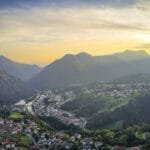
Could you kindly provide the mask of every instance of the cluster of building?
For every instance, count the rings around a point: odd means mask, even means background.
[[[16,111],[23,111],[27,113],[29,113],[33,115],[38,116],[53,117],[59,120],[63,123],[67,125],[73,125],[77,126],[81,128],[84,128],[86,124],[86,119],[82,117],[78,117],[74,114],[65,110],[62,110],[61,106],[70,101],[73,101],[80,93],[77,93],[72,90],[56,91],[46,90],[48,91],[39,91],[36,97],[34,97],[28,102],[24,102],[26,101],[22,100],[16,104],[13,108]],[[137,82],[138,83],[134,83],[130,82],[132,83],[102,83],[98,84],[94,87],[87,86],[81,87],[80,86],[81,90],[80,90],[81,94],[85,94],[99,96],[107,96],[125,98],[129,97],[134,94],[139,93],[146,93],[150,92],[150,84]]]
[[[130,82],[128,83],[107,83],[99,84],[95,87],[94,88],[92,87],[93,88],[88,87],[84,87],[82,90],[83,93],[88,94],[95,94],[97,96],[105,96],[120,97],[125,98],[130,96],[136,93],[146,93],[150,92],[150,84],[144,82],[143,84],[143,82],[139,82],[135,83]]]
[[[37,95],[33,100],[27,103],[23,100],[22,100],[14,105],[16,106],[12,108],[14,109],[12,110],[29,113],[35,116],[53,117],[57,119],[63,123],[67,125],[72,125],[76,126],[80,128],[84,128],[86,124],[86,122],[85,118],[81,117],[79,118],[75,116],[75,114],[65,111],[61,109],[61,106],[67,102],[72,101],[75,97],[75,93],[74,95],[73,91],[67,91],[60,93],[61,92],[54,93],[50,90],[47,91],[41,92],[40,91]]]
[[[18,134],[21,133],[22,129],[22,127],[20,123],[16,123],[11,120],[7,120],[0,118],[0,149],[4,149],[2,148],[9,149],[9,148],[12,149],[10,148],[14,149],[16,144],[16,139],[12,139],[11,136],[12,135]]]
[[[73,132],[68,133],[64,132],[59,132],[47,130],[43,130],[41,129],[36,121],[30,118],[23,119],[16,121],[11,120],[7,118],[8,119],[4,119],[0,118],[0,149],[3,150],[22,150],[26,149],[33,150],[42,150],[57,149],[72,150],[70,149],[90,150],[95,150],[104,149],[108,146],[105,144],[100,140],[96,139],[93,137],[83,135],[79,133]],[[120,146],[114,146],[109,148],[111,148],[111,150],[140,150],[140,148],[138,147],[132,147],[128,148]],[[23,135],[23,137],[25,136],[29,138],[31,142],[27,143],[29,144],[24,144],[22,140],[21,139]]]
[[[10,119],[9,118],[5,119],[0,118],[0,149],[3,150],[22,150],[22,149],[25,145],[21,139],[21,138],[26,136],[28,139],[29,134],[27,135],[26,131],[27,131],[29,127],[30,129],[34,130],[34,125],[33,127],[34,122],[31,120],[30,119],[26,120],[15,121]],[[32,141],[33,140],[29,138],[29,140],[30,140]]]

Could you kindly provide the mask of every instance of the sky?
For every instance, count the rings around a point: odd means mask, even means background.
[[[42,66],[44,66],[63,56],[68,53],[75,54],[82,52],[86,52],[92,55],[101,55],[112,54],[117,52],[121,52],[125,50],[145,50],[150,53],[150,1],[148,0],[0,0],[0,55],[3,55],[13,60],[30,64],[36,64]]]

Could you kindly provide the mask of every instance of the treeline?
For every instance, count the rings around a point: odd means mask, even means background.
[[[112,146],[116,146],[114,145],[129,147],[139,146],[142,150],[146,150],[150,149],[150,125],[148,124],[143,124],[140,126],[136,125],[131,127],[126,128],[128,129],[118,130],[109,130],[105,129],[101,130],[85,130],[81,132],[83,137],[89,136],[94,138],[97,142],[97,140],[102,142],[106,147],[111,145]]]

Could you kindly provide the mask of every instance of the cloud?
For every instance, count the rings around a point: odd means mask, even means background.
[[[148,13],[150,10],[149,5],[150,7],[150,1],[148,0],[138,0],[138,1],[134,6],[136,9],[144,13]]]
[[[136,7],[134,8],[115,9],[113,8],[88,8],[90,7],[84,8],[79,7],[69,8],[52,8],[47,5],[47,7],[29,7],[27,10],[20,8],[0,9],[0,43],[7,42],[13,42],[36,43],[49,43],[58,41],[62,41],[70,39],[76,39],[80,40],[85,39],[94,39],[98,40],[104,38],[109,38],[116,34],[120,35],[126,33],[129,35],[133,35],[139,32],[149,32],[149,28],[150,24],[148,13],[143,15]],[[86,0],[77,0],[76,3],[85,3],[89,5],[98,3],[107,6],[115,6],[115,4],[125,6],[134,4],[138,1],[126,0],[92,0],[94,1]],[[16,1],[18,0],[12,0],[12,3],[26,3],[22,0]],[[61,3],[65,4],[66,3],[72,3],[75,1],[71,0],[66,1],[62,0]],[[44,0],[45,3],[50,3],[52,6],[52,0]],[[61,2],[57,0],[53,0],[54,4]],[[25,1],[32,3],[36,1],[30,0]],[[37,6],[42,1],[37,0]]]
[[[111,29],[114,30],[118,30],[133,31],[149,31],[149,28],[146,28],[142,27],[139,23],[139,25],[136,24],[124,23],[112,21],[102,20],[101,21],[96,23],[92,23],[88,25],[86,24],[84,28],[88,27],[89,25],[89,29],[91,27],[95,29],[102,29],[100,30],[104,29],[111,30]]]
[[[99,7],[103,6],[104,7],[116,7],[114,8],[121,7],[127,7],[135,5],[140,0],[35,0],[10,0],[1,0],[0,3],[0,8],[9,8],[13,7],[17,8],[18,7],[22,7],[37,6],[44,7],[42,6],[55,7],[74,7],[85,6],[89,6],[93,7],[94,6]]]

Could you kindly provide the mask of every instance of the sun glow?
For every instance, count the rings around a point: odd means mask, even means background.
[[[139,39],[140,39],[145,42],[150,42],[150,34],[141,34],[143,35],[139,35]]]

